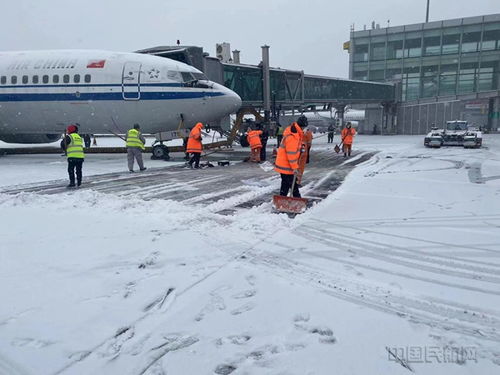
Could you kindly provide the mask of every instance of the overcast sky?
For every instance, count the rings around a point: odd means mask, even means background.
[[[359,30],[374,21],[385,27],[389,19],[392,26],[423,22],[425,18],[426,0],[255,0],[249,1],[227,0],[5,0],[1,0],[2,20],[0,24],[0,45],[2,50],[54,49],[72,48],[83,49],[103,49],[117,51],[131,51],[161,45],[174,45],[179,38],[182,44],[202,46],[210,55],[215,56],[215,44],[219,42],[229,42],[232,48],[241,50],[241,63],[257,64],[261,59],[260,47],[264,44],[270,45],[271,66],[300,70],[313,74],[341,77],[348,77],[348,53],[342,50],[342,43],[349,39],[350,24],[355,24],[355,29]],[[437,20],[500,13],[500,0],[431,0],[430,20]]]

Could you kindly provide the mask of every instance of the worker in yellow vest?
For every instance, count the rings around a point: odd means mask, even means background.
[[[70,188],[81,185],[82,181],[82,167],[84,160],[84,154],[83,141],[78,132],[78,127],[72,124],[67,127],[67,131],[65,136],[61,143],[61,146],[66,153],[68,163],[69,185],[66,187]],[[76,186],[75,183],[75,169],[76,171]]]
[[[147,169],[143,164],[142,151],[145,150],[145,139],[140,131],[140,124],[134,124],[134,127],[127,132],[126,141],[127,152],[128,168],[130,173],[133,173],[134,159],[136,160],[141,172]]]

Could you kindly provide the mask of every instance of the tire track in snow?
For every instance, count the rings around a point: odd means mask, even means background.
[[[462,334],[475,339],[483,341],[488,340],[485,344],[490,345],[489,341],[495,344],[500,342],[500,316],[489,313],[474,312],[473,306],[466,315],[463,309],[452,306],[446,306],[435,304],[407,295],[397,295],[392,291],[381,287],[337,277],[309,264],[259,250],[250,254],[249,262],[256,265],[268,267],[274,275],[280,276],[290,282],[290,278],[306,284],[312,285],[330,295],[358,305],[406,318],[416,323],[426,325],[430,327]],[[492,358],[500,354],[499,351],[490,353]]]
[[[354,248],[359,253],[370,257],[389,262],[393,261],[398,264],[431,272],[469,279],[483,281],[500,284],[499,270],[486,267],[480,267],[457,262],[458,261],[450,261],[451,257],[444,255],[434,254],[423,251],[415,252],[406,248],[401,246],[389,245],[374,241],[357,239],[356,237],[347,235],[344,233],[336,233],[331,230],[325,229],[320,229],[307,225],[303,227],[308,228],[308,236],[318,240],[323,240],[331,245],[348,244],[344,247]],[[422,265],[418,263],[404,262],[399,259],[411,259],[418,262],[425,263],[429,265]],[[475,272],[476,274],[465,272],[459,272],[455,269],[466,271]],[[443,268],[435,267],[436,264],[443,266]],[[309,234],[314,231],[316,235]],[[461,261],[467,261],[462,258]]]

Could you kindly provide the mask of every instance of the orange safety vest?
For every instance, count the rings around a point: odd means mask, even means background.
[[[308,154],[308,150],[306,140],[307,139],[302,139],[301,143],[299,160],[298,162],[299,168],[298,166],[299,172],[299,173],[297,177],[297,183],[301,184],[301,179],[305,169]],[[305,138],[305,134],[304,137]]]
[[[253,131],[249,131],[247,135],[247,139],[251,149],[260,148],[262,147],[260,136],[262,133],[262,131],[260,130],[251,130]]]
[[[313,134],[311,130],[307,130],[304,134],[304,143],[305,143],[307,148],[310,148],[312,146]]]
[[[275,171],[282,174],[286,174],[290,175],[293,174],[293,170],[299,168],[299,160],[302,137],[303,137],[303,132],[296,122],[286,128],[283,134],[283,138],[279,147],[275,163]],[[292,132],[292,127],[296,128],[296,133]]]
[[[201,153],[203,149],[202,144],[201,129],[203,128],[203,124],[201,123],[197,123],[194,128],[190,132],[186,148],[186,152],[189,153]]]
[[[349,145],[353,143],[353,137],[356,133],[356,132],[353,128],[347,129],[349,128],[344,128],[341,133],[341,139],[343,140],[343,144],[347,144]]]

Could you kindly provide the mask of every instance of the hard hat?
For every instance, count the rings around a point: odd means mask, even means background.
[[[67,127],[67,133],[70,134],[76,132],[78,129],[76,125],[75,125],[72,124]]]
[[[304,128],[308,126],[308,121],[306,116],[302,115],[298,117],[297,121],[296,121],[298,125],[302,128]]]

